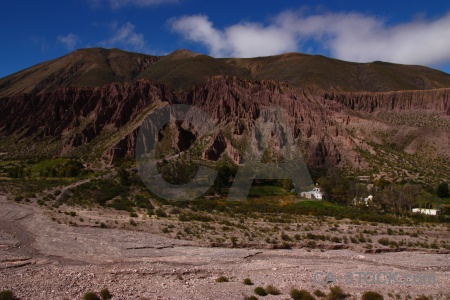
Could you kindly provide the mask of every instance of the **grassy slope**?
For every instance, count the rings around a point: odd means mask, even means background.
[[[204,55],[195,55],[193,56],[179,55],[179,53],[174,53],[167,56],[154,65],[148,68],[136,77],[139,79],[151,79],[160,81],[176,89],[185,89],[197,85],[201,85],[210,77],[217,75],[222,75],[235,76],[246,79],[251,79],[250,71],[241,67],[228,64],[223,60],[217,59]]]
[[[420,66],[403,65],[380,62],[366,63],[354,63],[333,59],[318,55],[309,55],[297,53],[289,53],[273,56],[241,59],[233,58],[216,59],[209,56],[196,54],[187,50],[178,50],[164,57],[157,57],[114,49],[91,48],[78,50],[60,58],[45,62],[0,79],[0,97],[25,92],[48,92],[64,86],[97,86],[115,82],[125,82],[143,78],[157,80],[167,84],[175,89],[184,89],[204,83],[210,76],[221,75],[236,76],[245,79],[272,80],[288,82],[296,87],[313,88],[328,90],[361,91],[381,91],[423,89],[450,87],[450,75],[436,70]],[[149,59],[156,62],[149,64]]]
[[[151,56],[142,54],[127,52],[117,49],[89,48],[91,49],[81,49],[59,58],[45,62],[36,65],[8,76],[0,79],[0,97],[21,93],[42,92],[49,92],[61,87],[72,86],[78,87],[85,86],[99,86],[115,82],[133,81],[134,77],[141,71],[143,61],[156,58]]]
[[[254,77],[258,79],[268,79],[288,82],[295,86],[302,87],[316,87],[327,90],[362,91],[383,91],[439,88],[450,86],[450,75],[440,71],[420,66],[394,64],[381,62],[365,63],[354,63],[333,59],[318,55],[314,56],[296,53],[287,53],[282,55],[244,59],[228,59],[228,63],[250,69]]]

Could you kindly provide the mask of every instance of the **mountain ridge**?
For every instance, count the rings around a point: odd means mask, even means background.
[[[236,76],[242,79],[255,80],[272,80],[286,82],[295,87],[334,91],[361,91],[380,92],[402,90],[420,90],[450,87],[450,75],[440,71],[421,66],[395,64],[382,62],[362,63],[347,62],[322,56],[297,53],[288,53],[272,56],[249,58],[215,58],[184,49],[180,49],[164,56],[158,56],[129,52],[118,49],[88,48],[77,50],[62,57],[38,64],[0,79],[0,97],[10,96],[22,93],[40,93],[51,92],[62,86],[83,87],[99,86],[116,82],[130,82],[142,79],[157,80],[176,90],[188,89],[205,83],[208,78],[219,75]]]

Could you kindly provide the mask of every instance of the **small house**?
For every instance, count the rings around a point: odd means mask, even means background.
[[[440,210],[436,209],[420,208],[413,208],[412,211],[412,213],[418,213],[428,215],[439,215]]]
[[[300,196],[307,198],[307,199],[311,199],[322,200],[323,199],[323,195],[319,187],[315,187],[310,191],[305,192],[301,192]]]

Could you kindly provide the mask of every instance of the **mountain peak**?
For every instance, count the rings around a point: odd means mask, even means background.
[[[171,57],[173,59],[184,59],[194,57],[202,54],[200,54],[187,49],[177,49],[169,54],[167,57]]]

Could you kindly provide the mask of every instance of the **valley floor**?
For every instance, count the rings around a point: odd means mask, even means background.
[[[244,295],[254,295],[253,289],[257,286],[272,285],[280,289],[282,294],[277,296],[269,295],[263,299],[287,299],[291,288],[306,289],[312,292],[318,289],[327,293],[330,286],[314,282],[314,274],[321,272],[317,279],[323,280],[326,273],[331,272],[339,286],[347,293],[359,300],[363,291],[372,290],[383,294],[386,299],[397,297],[404,299],[424,294],[435,299],[450,299],[450,256],[447,251],[441,254],[423,251],[370,254],[357,252],[348,249],[334,250],[325,250],[304,248],[296,249],[216,248],[205,247],[199,242],[172,238],[158,234],[134,230],[76,226],[55,223],[44,210],[36,205],[16,203],[0,195],[0,290],[11,289],[19,299],[81,299],[84,293],[108,288],[114,299],[243,299]],[[435,274],[436,284],[369,284],[363,281],[359,284],[356,272],[394,272],[417,275]],[[352,272],[356,281],[348,285],[343,278],[347,272]],[[251,278],[254,286],[242,284],[243,278]],[[228,282],[219,283],[215,280],[221,276],[228,277]]]

